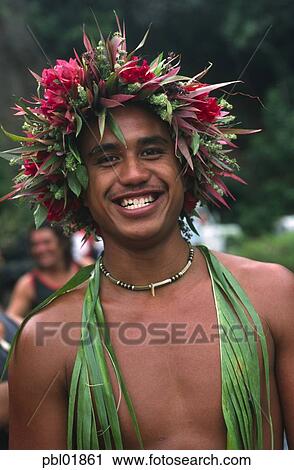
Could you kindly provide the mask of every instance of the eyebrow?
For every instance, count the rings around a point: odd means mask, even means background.
[[[88,156],[90,156],[97,152],[102,153],[102,154],[108,151],[116,150],[119,148],[119,144],[111,143],[107,143],[103,144],[99,144],[93,147],[88,154]]]
[[[166,145],[170,143],[167,139],[159,135],[152,135],[154,136],[143,137],[138,139],[137,144],[140,146],[148,145],[153,144],[161,144]],[[88,154],[88,156],[90,156],[97,152],[102,154],[111,151],[118,150],[121,146],[123,144],[117,143],[106,143],[102,144],[99,144],[94,147],[91,150]]]
[[[158,143],[165,144],[169,144],[169,141],[165,138],[159,135],[155,135],[151,136],[145,137],[138,139],[138,141],[139,145],[158,144]]]

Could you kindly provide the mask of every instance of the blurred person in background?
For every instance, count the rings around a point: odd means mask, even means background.
[[[103,251],[104,246],[101,237],[97,242],[92,234],[86,241],[84,238],[86,233],[84,229],[81,229],[73,234],[71,239],[72,245],[72,250],[73,260],[81,266],[84,266],[95,263],[96,259],[100,256]]]
[[[71,242],[63,233],[61,228],[44,224],[40,229],[32,229],[29,234],[30,253],[35,262],[36,266],[33,270],[21,276],[14,287],[9,304],[7,308],[7,315],[14,320],[20,323],[26,314],[32,309],[55,291],[64,285],[79,269],[79,265],[73,261],[71,250]]]

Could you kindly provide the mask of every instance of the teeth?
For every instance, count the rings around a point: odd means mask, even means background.
[[[145,203],[143,202],[144,203],[132,204],[134,205],[125,206],[126,209],[131,210],[144,207],[150,204],[150,202]]]
[[[148,196],[137,198],[132,199],[128,199],[124,198],[121,202],[120,205],[125,208],[130,210],[146,206],[153,202],[155,199],[152,195],[148,195]]]
[[[123,199],[123,200],[120,205],[122,205],[124,207],[128,205],[128,200],[127,199]]]

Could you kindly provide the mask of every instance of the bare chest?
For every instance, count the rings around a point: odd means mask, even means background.
[[[210,282],[205,281],[195,289],[183,293],[180,297],[175,289],[167,294],[153,298],[148,296],[140,297],[128,292],[129,297],[123,301],[118,297],[100,296],[105,320],[127,389],[132,400],[143,440],[145,449],[226,449],[226,429],[222,409],[222,393],[219,326]],[[112,364],[106,354],[111,380],[117,405],[124,446],[127,449],[135,449],[139,447],[127,406],[120,390]],[[74,354],[70,360],[68,383],[74,360]],[[273,396],[278,416],[278,400]],[[270,363],[273,353],[270,349]]]
[[[105,303],[104,312],[110,331],[111,340],[117,356],[123,376],[133,402],[143,439],[146,448],[208,448],[214,442],[214,448],[224,448],[226,436],[224,423],[221,410],[221,377],[219,343],[216,314],[212,295],[207,284],[205,296],[191,293],[184,298],[178,298],[175,291],[162,301],[160,297],[154,298],[145,296],[144,303],[137,298],[124,305]],[[119,415],[126,448],[137,448],[137,443],[126,405],[122,398],[119,409]],[[119,388],[116,383],[115,376],[110,366],[112,380],[115,390],[116,400],[119,400]]]

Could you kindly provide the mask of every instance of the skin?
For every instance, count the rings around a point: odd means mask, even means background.
[[[7,382],[0,383],[0,429],[3,428],[7,428],[8,426],[8,415],[9,401],[8,386],[8,382],[6,381]],[[5,331],[4,326],[1,322],[0,325],[0,340],[5,339]]]
[[[8,415],[9,403],[8,382],[2,382],[4,383],[0,383],[0,429],[3,428],[5,429],[8,428],[9,417]]]
[[[177,222],[183,201],[184,184],[166,126],[157,118],[137,106],[114,110],[115,118],[126,137],[127,149],[119,144],[108,128],[100,144],[117,144],[102,162],[100,153],[89,154],[97,144],[98,132],[94,124],[91,133],[82,135],[80,147],[88,169],[90,184],[84,201],[102,230],[105,246],[104,264],[114,276],[135,284],[154,282],[168,277],[182,268],[187,260],[187,246],[181,237]],[[169,341],[163,345],[147,343],[134,345],[121,340],[117,329],[111,329],[111,338],[128,389],[131,395],[146,449],[226,449],[226,430],[221,408],[221,386],[219,344],[218,340],[188,344]],[[66,449],[67,397],[80,334],[78,325],[71,332],[71,339],[77,341],[74,345],[65,340],[62,327],[72,321],[80,322],[85,285],[54,302],[27,323],[20,338],[9,372],[10,390],[10,449]],[[268,343],[271,387],[271,408],[274,426],[275,448],[282,449],[282,425],[286,426],[289,448],[294,448],[294,406],[293,402],[294,380],[292,361],[294,350],[293,292],[294,282],[292,273],[280,265],[264,263],[221,253],[214,254],[232,272],[246,292],[261,318]],[[209,275],[204,258],[197,248],[191,268],[174,284],[158,289],[154,298],[147,292],[134,293],[116,286],[101,276],[100,297],[107,322],[134,322],[146,327],[151,323],[185,323],[188,338],[196,325],[200,324],[205,336],[215,335],[217,319]],[[117,196],[139,188],[148,190],[155,187],[164,191],[159,204],[142,214],[131,218],[123,213],[112,200]],[[123,399],[118,410],[125,449],[136,449],[138,446]],[[38,325],[49,326],[52,321],[59,321],[59,329],[42,345],[36,345]],[[141,138],[159,135],[168,141],[165,147],[156,145],[141,145]],[[269,427],[264,418],[264,449],[270,448]],[[265,384],[262,376],[261,385],[262,407],[266,410]],[[111,370],[115,396],[118,401],[118,390]],[[139,332],[129,330],[130,337],[135,339]]]
[[[55,233],[49,228],[42,228],[37,230],[33,230],[30,235],[30,249],[31,255],[35,262],[39,273],[43,281],[54,290],[60,287],[71,278],[75,271],[72,267],[68,270],[65,266],[64,260],[63,249]],[[34,284],[32,281],[31,273],[27,273],[22,276],[18,280],[11,295],[10,303],[7,308],[7,314],[20,324],[24,317],[31,309],[35,296]]]

